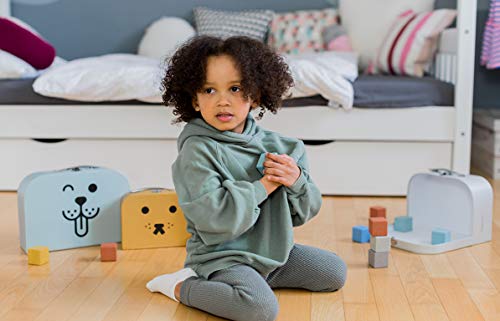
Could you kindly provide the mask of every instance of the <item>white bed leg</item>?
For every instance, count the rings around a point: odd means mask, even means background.
[[[455,88],[456,123],[453,154],[452,169],[461,173],[468,174],[470,170],[470,159],[471,137],[472,121],[473,99],[474,75],[475,37],[477,5],[476,1],[464,0],[458,0],[458,23],[457,21],[458,35],[457,66],[457,82]]]

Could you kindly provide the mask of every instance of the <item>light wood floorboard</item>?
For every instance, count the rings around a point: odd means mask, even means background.
[[[296,229],[295,242],[335,251],[348,263],[348,279],[344,289],[334,293],[312,293],[300,290],[282,289],[274,291],[280,304],[279,321],[377,321],[394,320],[399,321],[468,320],[500,320],[500,206],[500,181],[491,181],[495,191],[493,241],[438,255],[420,255],[396,249],[391,249],[389,267],[385,269],[370,269],[367,264],[369,244],[360,244],[351,242],[351,228],[355,225],[367,225],[368,208],[373,205],[387,206],[389,222],[406,212],[406,198],[388,197],[325,197],[320,214],[306,225]],[[107,321],[155,321],[216,321],[221,319],[175,302],[160,294],[151,294],[145,287],[145,283],[156,275],[172,272],[182,267],[186,254],[184,248],[170,248],[146,250],[119,251],[118,262],[99,262],[99,248],[91,247],[50,253],[50,264],[43,266],[28,266],[26,255],[19,249],[16,193],[0,193],[0,320],[47,321],[86,320]]]

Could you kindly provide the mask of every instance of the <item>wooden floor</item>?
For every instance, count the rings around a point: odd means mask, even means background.
[[[406,200],[399,198],[325,197],[320,215],[296,231],[296,242],[336,251],[348,264],[348,279],[344,289],[335,293],[312,293],[300,290],[279,290],[275,292],[280,304],[279,321],[299,321],[346,320],[350,321],[393,320],[397,321],[414,320],[430,321],[435,320],[500,320],[500,202],[500,182],[494,182],[496,204],[494,213],[493,238],[491,242],[439,255],[418,255],[395,249],[391,250],[389,267],[385,269],[370,269],[367,264],[368,244],[351,243],[351,226],[361,224],[366,225],[369,206],[377,204],[387,206],[389,219],[406,213]],[[0,193],[0,320],[83,320],[131,321],[140,320],[221,320],[177,303],[159,294],[151,294],[145,287],[145,283],[156,275],[173,272],[181,267],[185,256],[184,248],[126,251],[120,251],[118,262],[100,263],[98,247],[54,252],[50,253],[50,264],[43,266],[28,266],[26,256],[19,250],[16,193]]]

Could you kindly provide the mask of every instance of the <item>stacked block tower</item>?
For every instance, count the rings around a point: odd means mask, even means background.
[[[388,266],[388,260],[391,243],[390,236],[388,236],[388,223],[386,215],[386,208],[381,206],[372,206],[370,209],[369,226],[370,240],[369,261],[369,265],[374,268],[382,268]]]

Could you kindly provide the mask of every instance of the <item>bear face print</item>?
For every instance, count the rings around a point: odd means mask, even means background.
[[[177,196],[174,191],[162,189],[151,189],[130,194],[123,198],[121,209],[122,213],[122,249],[128,249],[151,248],[177,246],[184,246],[189,234],[186,230],[187,225],[181,209],[179,206]]]

